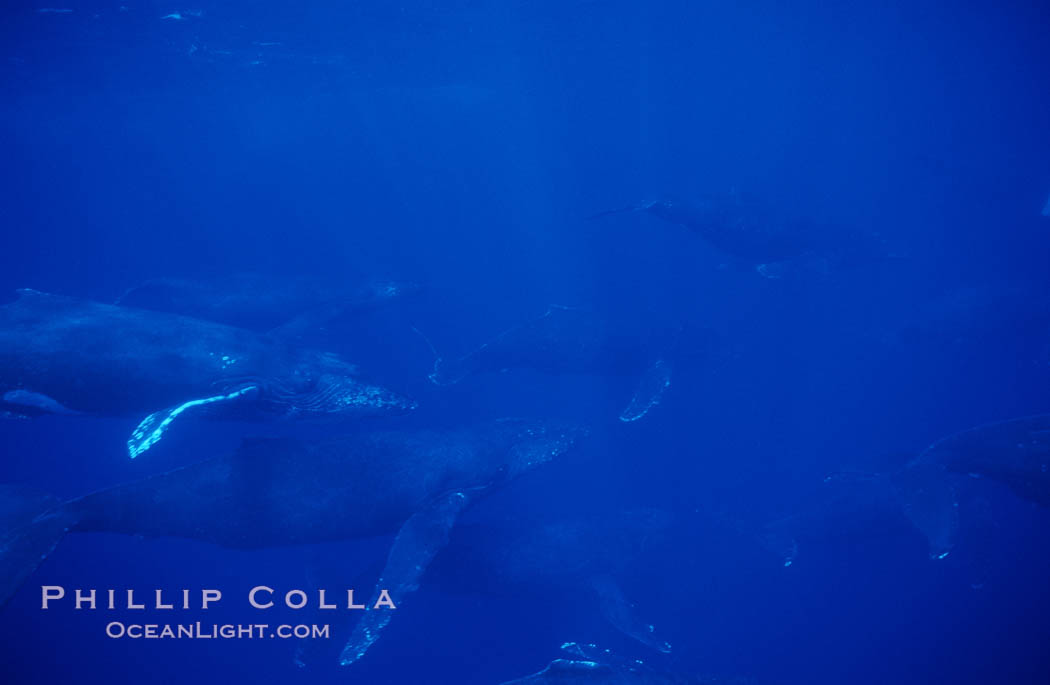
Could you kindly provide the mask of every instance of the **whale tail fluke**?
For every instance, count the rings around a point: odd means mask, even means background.
[[[0,485],[0,608],[5,604],[27,578],[51,552],[76,521],[75,514],[54,496],[20,486]]]

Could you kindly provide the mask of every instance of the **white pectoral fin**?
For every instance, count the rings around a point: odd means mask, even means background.
[[[671,383],[671,364],[661,358],[647,368],[640,380],[637,388],[628,405],[621,413],[619,417],[622,422],[633,422],[645,416],[651,408],[660,402],[664,393]]]
[[[191,400],[176,406],[158,411],[151,414],[141,421],[132,433],[127,443],[129,456],[134,459],[160,441],[164,434],[175,420],[179,416],[188,410],[216,403],[236,400],[256,390],[256,386],[248,386],[226,394]]]
[[[449,533],[459,514],[470,502],[469,491],[457,491],[442,496],[408,519],[402,526],[396,537],[377,585],[376,596],[380,596],[384,593],[394,602],[400,604],[405,596],[417,589],[420,580],[433,558],[448,542]],[[366,609],[340,654],[339,664],[345,666],[358,661],[377,640],[392,616],[390,607]]]
[[[617,630],[651,648],[663,653],[669,653],[672,647],[669,643],[656,637],[654,626],[646,623],[640,619],[633,604],[626,599],[617,583],[608,575],[600,575],[591,579],[591,586],[598,598],[602,615]]]

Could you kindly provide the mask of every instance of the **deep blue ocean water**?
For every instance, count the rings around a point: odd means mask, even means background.
[[[1044,3],[781,3],[474,0],[326,3],[41,0],[5,3],[0,34],[1,301],[23,288],[111,303],[135,284],[162,277],[205,283],[244,273],[278,284],[309,276],[337,291],[387,279],[417,283],[421,292],[364,314],[332,345],[378,382],[419,402],[410,415],[368,419],[345,430],[454,427],[509,415],[569,419],[591,427],[579,448],[493,492],[465,512],[449,546],[364,659],[344,669],[332,657],[298,669],[294,640],[121,640],[105,637],[106,622],[142,620],[134,611],[40,609],[40,585],[91,588],[222,588],[225,601],[208,613],[146,611],[153,621],[316,622],[316,615],[279,608],[262,618],[242,600],[251,586],[372,590],[391,536],[243,552],[192,540],[70,533],[0,611],[0,681],[7,683],[499,683],[541,670],[568,641],[592,642],[662,672],[748,678],[758,683],[1050,683],[1050,512],[986,478],[973,485],[957,553],[934,562],[919,532],[877,520],[836,531],[845,514],[821,508],[830,472],[893,473],[935,440],[974,425],[1050,411],[1050,217],[1040,215],[1050,192],[1050,8]],[[637,383],[631,374],[517,369],[484,373],[443,388],[428,382],[435,351],[453,358],[554,305],[598,311],[628,331],[658,322],[705,333],[705,349],[679,364],[660,403],[637,422],[616,420]],[[318,437],[341,427],[193,420],[132,462],[123,447],[140,417],[43,417],[0,421],[1,479],[69,498],[234,451],[243,436]],[[879,258],[816,264],[803,260],[771,279],[693,231],[638,210],[588,220],[595,213],[660,199],[696,200],[714,192],[759,199],[769,214],[879,238]],[[619,587],[673,651],[661,655],[604,620],[583,573],[538,573],[517,584],[477,562],[470,550],[553,521],[582,519],[599,526],[538,566],[564,571],[572,559],[609,559]],[[766,523],[813,510],[817,529],[789,567],[761,543]],[[620,553],[618,527],[645,508],[673,514],[672,534]],[[336,653],[349,628],[331,636]]]

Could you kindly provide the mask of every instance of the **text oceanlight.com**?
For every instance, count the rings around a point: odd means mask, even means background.
[[[134,639],[247,639],[268,638],[291,639],[326,639],[330,637],[329,625],[310,625],[302,624],[294,625],[282,624],[275,626],[268,624],[203,624],[199,622],[184,624],[146,624],[111,622],[105,628],[106,636],[115,639],[129,638]]]

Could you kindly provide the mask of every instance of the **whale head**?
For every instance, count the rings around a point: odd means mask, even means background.
[[[335,355],[324,353],[309,353],[297,364],[291,374],[264,381],[260,384],[261,399],[272,410],[289,417],[298,418],[338,419],[404,413],[416,408],[417,404],[414,400],[381,386],[365,382],[358,376],[356,367]]]
[[[403,413],[414,409],[418,406],[414,400],[383,387],[363,382],[353,377],[325,374],[318,378],[313,385],[289,398],[290,407],[295,414],[322,418],[352,417]]]

